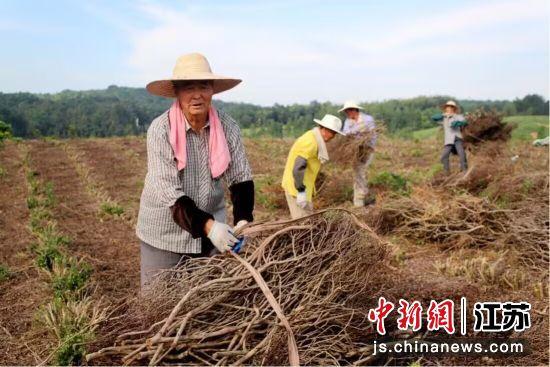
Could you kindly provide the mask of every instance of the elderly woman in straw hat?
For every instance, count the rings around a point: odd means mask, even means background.
[[[146,88],[151,94],[175,99],[170,109],[154,119],[147,131],[147,159],[148,167],[141,199],[136,233],[141,241],[141,280],[142,288],[157,271],[175,266],[183,259],[189,257],[208,256],[215,253],[228,251],[238,241],[234,234],[234,228],[226,224],[223,182],[228,186],[233,206],[233,223],[239,227],[253,220],[254,190],[251,171],[243,145],[238,125],[230,116],[212,106],[212,95],[234,88],[242,80],[225,77],[212,73],[207,59],[202,55],[195,53],[182,56],[178,59],[171,78],[150,82]]]
[[[302,217],[312,213],[313,209],[312,199],[315,193],[315,182],[320,169],[321,165],[329,160],[326,143],[335,137],[336,134],[344,135],[342,131],[342,122],[338,117],[328,114],[321,120],[313,119],[317,126],[308,131],[296,140],[291,149],[288,156],[283,176],[282,183],[290,213],[293,219]]]
[[[372,132],[372,136],[370,140],[365,146],[361,146],[362,153],[357,161],[352,163],[354,174],[354,190],[353,205],[359,207],[375,203],[373,198],[367,199],[368,191],[367,170],[374,156],[374,150],[377,140],[376,125],[373,117],[365,113],[363,108],[355,101],[346,101],[339,112],[345,114],[346,118],[344,122],[344,133],[348,135],[357,135],[364,132]]]
[[[467,125],[467,122],[463,115],[459,113],[460,109],[455,101],[449,100],[443,105],[441,107],[443,113],[439,113],[432,116],[432,120],[433,120],[439,123],[443,126],[444,134],[444,148],[441,157],[441,161],[447,174],[450,172],[449,157],[451,153],[459,155],[461,171],[467,170],[467,159],[463,144],[462,128]]]

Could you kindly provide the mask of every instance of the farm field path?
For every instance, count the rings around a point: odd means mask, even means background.
[[[49,300],[51,292],[47,283],[47,275],[39,270],[34,264],[34,256],[30,250],[30,245],[34,240],[27,227],[29,220],[29,211],[26,203],[27,189],[23,164],[23,147],[9,141],[0,151],[0,163],[3,173],[0,177],[0,263],[8,267],[10,274],[9,278],[0,283],[0,359],[4,365],[30,365],[39,363],[48,355],[52,340],[44,329],[34,327],[35,312]]]

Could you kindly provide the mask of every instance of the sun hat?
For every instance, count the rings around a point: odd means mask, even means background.
[[[342,132],[342,123],[341,119],[335,116],[330,114],[326,114],[321,120],[317,119],[313,119],[317,124],[335,132],[342,135],[346,135]]]
[[[208,80],[213,81],[213,86],[214,94],[228,90],[234,87],[240,83],[242,79],[236,79],[223,76],[212,73],[208,60],[202,54],[196,53],[191,53],[179,57],[173,70],[172,77],[160,80],[153,81],[147,84],[146,88],[151,94],[166,97],[176,98],[173,82],[178,81],[185,81]]]
[[[451,100],[450,100],[441,106],[442,110],[443,109],[447,106],[451,106],[455,108],[456,111],[459,111],[459,107],[455,101]]]
[[[343,107],[339,110],[337,111],[340,113],[348,109],[354,109],[363,110],[363,108],[359,106],[357,102],[352,100],[349,100],[345,102]]]

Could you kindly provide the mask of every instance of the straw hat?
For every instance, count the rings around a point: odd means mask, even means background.
[[[164,97],[176,97],[175,91],[173,85],[174,81],[209,80],[213,81],[213,86],[214,94],[228,90],[239,84],[241,80],[223,76],[212,73],[210,66],[206,57],[198,53],[191,53],[179,57],[173,70],[172,78],[154,81],[147,84],[146,89],[152,94]]]
[[[459,111],[459,107],[455,101],[451,100],[450,100],[441,106],[442,110],[443,109],[448,106],[454,107],[457,112]]]
[[[321,120],[317,119],[313,119],[317,124],[335,132],[342,135],[346,135],[342,132],[342,123],[341,119],[335,116],[330,114],[326,114]]]
[[[354,109],[363,110],[363,108],[359,106],[357,102],[352,100],[350,100],[345,102],[343,107],[339,110],[337,111],[340,113],[348,109]]]

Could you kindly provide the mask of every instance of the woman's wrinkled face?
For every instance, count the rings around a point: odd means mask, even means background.
[[[187,81],[185,82],[175,83],[176,96],[184,113],[192,115],[202,115],[207,114],[211,104],[213,93],[213,85],[212,81]]]
[[[354,108],[349,108],[344,111],[346,115],[347,118],[353,120],[358,120],[359,114],[359,110]]]

